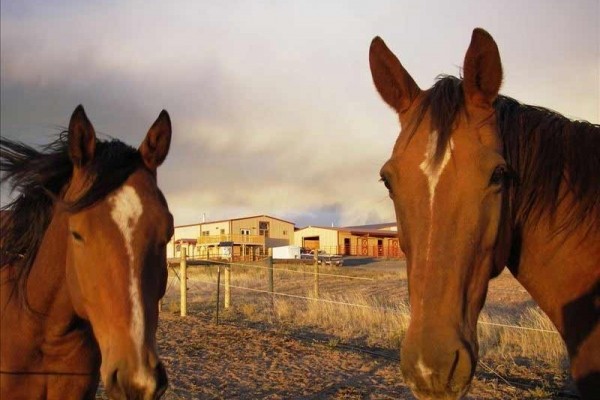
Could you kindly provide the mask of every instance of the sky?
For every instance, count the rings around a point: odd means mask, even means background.
[[[423,90],[431,86],[439,73],[459,75],[473,27],[482,27],[492,34],[499,47],[505,75],[501,92],[526,103],[548,107],[574,118],[600,123],[600,8],[598,0],[416,1],[146,1],[4,0],[0,3],[1,135],[39,146],[49,141],[64,127],[77,104],[83,104],[100,138],[115,137],[137,147],[162,109],[168,110],[174,127],[170,153],[157,176],[177,225],[213,220],[265,214],[295,222],[298,227],[309,225],[342,226],[395,221],[392,203],[379,179],[379,169],[389,156],[400,129],[396,115],[382,102],[373,85],[368,62],[369,43],[376,34],[382,37]],[[2,206],[10,200],[9,190],[2,185]]]

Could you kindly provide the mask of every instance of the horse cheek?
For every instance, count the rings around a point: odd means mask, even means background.
[[[82,292],[74,261],[74,256],[71,249],[67,252],[66,269],[66,273],[65,278],[71,300],[75,313],[80,317],[89,321],[89,318],[84,303]]]

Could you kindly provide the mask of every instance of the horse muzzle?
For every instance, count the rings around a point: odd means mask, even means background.
[[[156,400],[161,398],[167,389],[168,383],[167,373],[162,363],[159,361],[153,369],[138,368],[135,372],[125,367],[117,368],[112,370],[104,381],[107,393],[111,400]]]
[[[401,359],[401,367],[404,379],[415,395],[420,400],[453,400],[462,398],[468,390],[474,371],[475,360],[471,350],[461,341],[454,341],[421,347],[413,346],[408,340],[403,347]]]

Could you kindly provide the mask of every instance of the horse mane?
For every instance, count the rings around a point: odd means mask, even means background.
[[[55,203],[59,205],[69,212],[77,212],[91,206],[122,185],[131,174],[142,165],[141,156],[136,149],[115,139],[107,141],[97,141],[94,158],[85,168],[90,178],[89,189],[79,198],[71,202],[64,201],[60,197],[64,187],[70,181],[73,167],[68,151],[68,140],[66,132],[62,132],[55,141],[38,150],[19,142],[0,138],[0,170],[2,174],[0,182],[9,186],[12,192],[19,192],[18,196],[10,203],[2,207],[0,239],[0,268],[15,267],[17,284],[15,288],[20,295],[24,295],[27,280],[43,237],[52,217]],[[25,295],[20,297],[26,302]]]
[[[586,217],[591,216],[593,221],[600,221],[600,180],[597,175],[600,168],[600,126],[584,121],[575,121],[549,109],[523,104],[510,97],[499,95],[494,104],[498,133],[503,142],[505,159],[515,175],[509,190],[509,195],[514,226],[520,227],[527,223],[537,223],[547,211],[552,217],[565,197],[560,191],[561,184],[565,183],[568,190],[572,193],[574,200],[558,231],[573,229],[584,223]],[[416,129],[422,122],[426,113],[430,113],[431,125],[430,129],[438,133],[437,147],[434,158],[436,163],[442,159],[448,145],[455,122],[460,113],[466,111],[461,79],[453,76],[441,75],[433,87],[425,92],[425,96],[417,111],[415,122],[408,127],[409,135],[414,135]]]

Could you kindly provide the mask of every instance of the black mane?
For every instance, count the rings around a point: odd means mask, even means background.
[[[0,137],[0,170],[2,174],[0,181],[8,184],[11,190],[19,193],[16,199],[2,208],[0,227],[0,267],[16,266],[17,291],[24,295],[25,284],[45,232],[51,219],[55,203],[60,203],[68,212],[77,212],[94,204],[122,185],[131,174],[142,165],[141,156],[137,150],[117,140],[97,141],[94,158],[86,168],[91,178],[90,187],[83,196],[72,202],[66,202],[60,199],[61,191],[70,180],[73,166],[68,153],[68,142],[66,132],[62,132],[56,140],[39,151],[22,143]]]
[[[570,207],[570,212],[559,230],[572,229],[582,224],[587,216],[600,221],[600,134],[600,125],[582,121],[573,121],[554,111],[540,107],[522,104],[510,97],[499,96],[494,103],[498,133],[503,142],[505,159],[517,176],[510,189],[510,200],[514,225],[518,227],[528,222],[535,224],[546,211],[553,215],[564,198],[558,190],[564,181],[576,201]],[[461,79],[451,76],[441,76],[427,93],[419,109],[414,123],[408,127],[409,135],[413,134],[428,111],[431,119],[431,130],[438,133],[437,146],[434,159],[438,161],[442,158],[450,139],[455,121],[461,112],[466,112]]]

